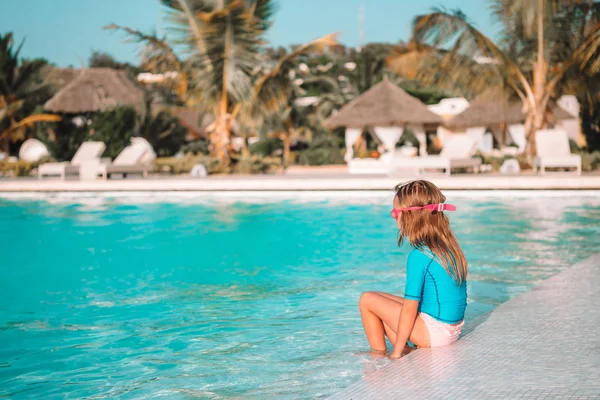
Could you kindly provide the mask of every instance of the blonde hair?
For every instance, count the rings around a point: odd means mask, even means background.
[[[466,280],[468,268],[465,256],[450,226],[447,216],[442,212],[426,210],[419,210],[403,211],[399,218],[400,228],[398,242],[399,246],[407,239],[412,246],[418,249],[428,248],[440,261],[442,265],[458,284],[462,284]],[[423,180],[416,180],[397,185],[395,189],[396,197],[401,208],[433,204],[444,203],[446,199],[440,190],[433,183]]]

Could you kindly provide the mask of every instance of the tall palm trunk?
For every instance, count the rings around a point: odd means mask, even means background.
[[[293,133],[293,128],[288,128],[288,131],[284,132],[281,136],[281,138],[283,142],[283,158],[282,162],[284,170],[288,168],[290,164],[291,148],[291,142],[290,138]]]
[[[228,166],[231,160],[229,153],[230,133],[233,126],[233,118],[231,114],[226,113],[218,115],[213,127],[210,131],[209,139],[211,144],[211,151],[212,155],[219,159],[219,160],[223,166]]]
[[[242,126],[240,126],[240,130],[242,137],[242,144],[241,151],[242,157],[249,157],[250,155],[249,149],[248,146],[248,133],[246,127]]]
[[[231,26],[227,22],[225,33],[225,43],[222,85],[221,99],[216,117],[214,129],[209,137],[212,144],[213,151],[213,155],[217,157],[223,166],[228,166],[231,160],[229,153],[230,132],[233,126],[232,116],[228,112],[228,86],[229,72],[228,67],[231,48]],[[221,1],[221,8],[224,6]]]
[[[535,132],[545,127],[546,123],[547,93],[548,64],[544,55],[544,10],[543,6],[544,0],[538,0],[537,31],[538,49],[537,60],[534,65],[533,80],[534,104],[531,105],[526,123],[527,141],[527,154],[532,158],[536,153]]]

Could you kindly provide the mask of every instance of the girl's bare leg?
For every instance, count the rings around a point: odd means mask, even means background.
[[[395,343],[396,337],[396,327],[392,328],[384,322],[383,322],[385,334],[388,338],[391,343]],[[403,304],[404,298],[390,294],[382,292],[372,292],[379,295],[395,301],[402,305]]]
[[[393,307],[395,312],[399,315],[402,305],[401,303],[385,296],[377,292],[366,292],[361,295],[359,302],[359,307],[361,314],[363,325],[367,339],[372,350],[378,352],[386,352],[386,347],[384,334],[388,333],[388,337],[393,336],[395,340],[395,332],[389,324],[384,324],[384,321],[373,311],[380,308],[379,303],[384,300],[389,307]]]
[[[386,350],[384,335],[387,335],[391,342],[394,343],[396,338],[396,330],[402,306],[403,298],[385,293],[375,292],[367,292],[362,294],[359,303],[359,308],[361,313],[363,325],[369,344],[374,351],[382,352]],[[429,347],[429,333],[423,321],[418,316],[409,339],[409,340],[419,347]]]

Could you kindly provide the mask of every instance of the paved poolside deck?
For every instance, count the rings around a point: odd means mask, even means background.
[[[367,376],[362,380],[331,397],[331,399],[472,399],[558,398],[569,399],[600,399],[600,252],[543,282],[531,290],[501,305],[485,317],[483,321],[452,346],[439,349],[421,349]]]
[[[311,191],[334,190],[338,191],[349,190],[391,190],[399,182],[416,178],[416,176],[359,176],[336,172],[324,171],[317,173],[305,173],[301,171],[294,174],[250,176],[213,176],[206,178],[176,177],[151,177],[147,179],[118,179],[89,181],[48,179],[40,180],[32,178],[0,179],[0,192],[77,192],[130,191]],[[430,180],[444,190],[600,190],[600,174],[594,173],[577,176],[571,173],[555,173],[544,176],[525,175],[513,176],[505,176],[494,174],[469,175],[465,174],[451,176],[427,175],[422,178]]]

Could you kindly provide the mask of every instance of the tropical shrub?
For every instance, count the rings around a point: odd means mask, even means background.
[[[582,159],[582,170],[587,172],[596,170],[600,168],[600,151],[596,151],[589,153],[581,153]]]
[[[233,172],[244,174],[260,174],[273,173],[282,166],[282,161],[280,157],[263,157],[256,155],[249,156],[233,156],[232,159],[235,163],[233,167]]]
[[[26,161],[20,160],[13,162],[9,162],[5,160],[0,160],[0,176],[14,177],[15,176],[27,176],[34,167],[32,163]]]
[[[162,111],[154,116],[150,114],[145,117],[141,125],[139,133],[141,137],[145,138],[152,146],[158,157],[167,157],[175,155],[181,148],[184,144],[187,131],[179,122],[177,118],[165,111]]]
[[[80,126],[76,125],[70,118],[64,118],[56,123],[41,123],[36,128],[36,136],[47,148],[53,159],[60,161],[70,161],[82,143],[89,137],[88,126],[84,125]]]
[[[190,142],[186,144],[181,147],[181,152],[185,154],[190,153],[196,155],[202,154],[207,155],[210,153],[209,147],[211,143],[207,140],[202,138]]]
[[[591,106],[583,102],[580,113],[582,132],[586,140],[588,151],[592,152],[596,151],[600,151],[600,113],[597,107],[589,107]]]
[[[298,164],[303,165],[321,165],[344,164],[343,151],[336,139],[327,136],[322,138],[315,140],[308,149],[299,152],[298,160]]]
[[[165,157],[154,159],[155,172],[167,172],[175,175],[189,173],[196,164],[203,164],[209,174],[228,172],[220,164],[217,158],[205,155],[194,155],[190,153],[181,158],[169,157]]]
[[[250,153],[254,154],[258,154],[266,157],[271,155],[278,150],[283,150],[284,145],[283,141],[279,138],[266,138],[254,143],[248,147]]]
[[[93,114],[89,128],[89,133],[88,140],[102,141],[107,146],[103,156],[113,159],[127,146],[129,145],[135,132],[137,120],[137,115],[135,109],[131,107],[119,107],[112,111],[100,112]]]

